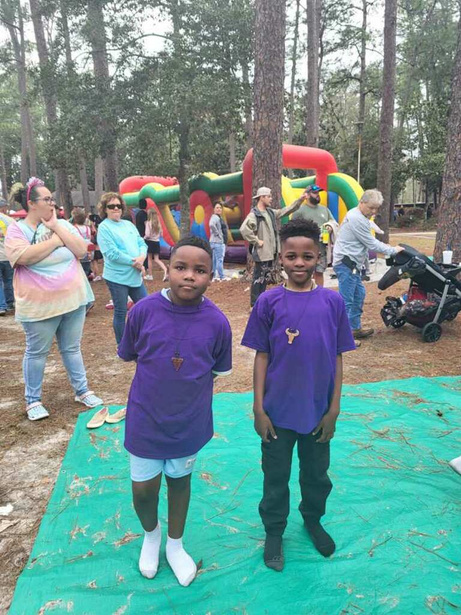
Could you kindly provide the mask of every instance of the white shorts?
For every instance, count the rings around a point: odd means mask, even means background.
[[[192,473],[196,460],[197,454],[191,456],[175,459],[150,459],[138,457],[130,453],[130,466],[131,480],[135,482],[143,482],[154,478],[163,472],[167,476],[171,478],[181,478]]]

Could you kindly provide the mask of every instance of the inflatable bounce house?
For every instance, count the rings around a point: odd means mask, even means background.
[[[190,195],[190,227],[192,233],[205,238],[209,238],[209,221],[213,211],[213,205],[219,200],[223,205],[223,216],[230,230],[226,254],[226,261],[242,262],[246,261],[246,246],[239,232],[239,227],[251,208],[253,191],[252,178],[253,150],[249,150],[244,160],[243,171],[220,176],[209,172],[194,177],[189,181]],[[291,180],[283,175],[281,190],[282,199],[281,206],[289,205],[300,196],[307,186],[315,183],[325,191],[321,193],[321,204],[328,207],[339,223],[348,210],[356,206],[363,192],[362,188],[352,177],[338,172],[335,159],[329,152],[320,149],[293,145],[283,145],[283,168],[309,169],[316,171],[315,175]],[[141,199],[146,199],[148,208],[153,207],[157,209],[163,232],[162,246],[166,251],[179,240],[179,186],[176,179],[150,176],[135,176],[124,179],[120,184],[120,192],[130,208],[137,208]]]

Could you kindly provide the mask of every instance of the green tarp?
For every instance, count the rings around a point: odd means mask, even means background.
[[[169,614],[297,614],[328,615],[461,613],[461,477],[451,470],[446,461],[461,454],[461,378],[419,378],[345,387],[339,424],[332,448],[331,476],[334,486],[324,523],[337,542],[337,551],[328,561],[315,552],[305,533],[297,508],[299,497],[295,459],[292,474],[292,510],[284,540],[286,565],[282,574],[266,569],[262,561],[263,532],[257,510],[262,484],[258,439],[251,425],[251,394],[222,394],[215,396],[215,438],[203,449],[196,466],[185,545],[196,561],[204,560],[200,574],[191,586],[183,589],[177,583],[162,554],[156,579],[143,579],[137,569],[142,532],[132,507],[127,455],[123,447],[123,425],[107,425],[90,433],[85,427],[89,413],[80,415],[30,558],[18,582],[10,614],[60,613],[110,615],[156,613]],[[160,510],[165,542],[166,522],[166,495],[163,487]]]

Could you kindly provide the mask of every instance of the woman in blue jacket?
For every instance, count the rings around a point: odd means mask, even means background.
[[[99,205],[99,214],[103,221],[98,228],[98,245],[104,257],[104,265],[103,276],[110,290],[114,307],[113,327],[118,346],[123,336],[127,311],[128,296],[132,299],[134,303],[148,295],[143,282],[143,266],[146,256],[147,248],[136,227],[132,222],[122,219],[127,209],[122,197],[118,193],[108,192],[102,196]]]

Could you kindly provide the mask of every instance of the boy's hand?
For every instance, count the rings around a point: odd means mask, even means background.
[[[315,441],[318,443],[325,443],[330,441],[334,437],[335,429],[336,422],[340,412],[335,412],[330,410],[325,414],[320,422],[313,432],[314,436],[318,434],[321,430],[321,436]]]
[[[269,435],[274,439],[278,439],[276,433],[270,419],[266,413],[263,411],[261,412],[255,412],[254,419],[254,427],[259,436],[261,437],[262,441],[267,443],[270,442]]]

